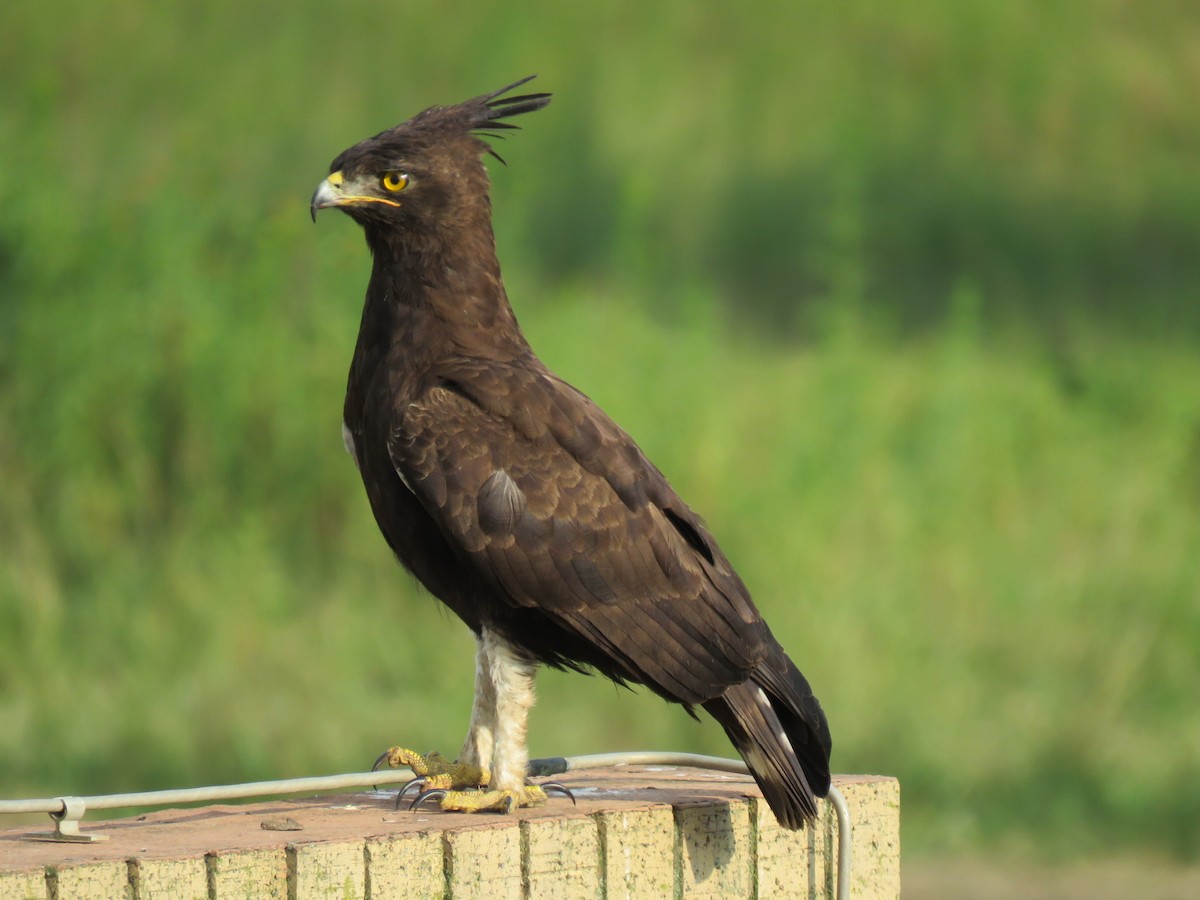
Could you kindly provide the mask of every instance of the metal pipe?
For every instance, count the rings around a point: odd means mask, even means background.
[[[145,806],[162,806],[175,804],[339,789],[384,784],[406,783],[412,779],[411,773],[378,771],[362,773],[193,788],[78,797],[88,809],[112,809]],[[37,813],[62,814],[66,808],[66,797],[59,798],[6,801],[0,801],[0,814]]]

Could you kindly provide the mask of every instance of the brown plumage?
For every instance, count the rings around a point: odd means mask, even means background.
[[[500,642],[522,660],[600,672],[619,682],[641,683],[668,700],[705,709],[719,721],[747,762],[780,822],[794,829],[815,814],[815,800],[828,791],[830,739],[824,714],[804,678],[780,648],[711,534],[631,439],[588,398],[552,373],[530,349],[508,304],[496,255],[484,155],[492,149],[475,132],[516,127],[501,120],[546,106],[550,95],[501,96],[527,80],[455,106],[433,108],[340,154],[313,198],[312,209],[339,206],[363,227],[374,261],[344,407],[347,444],[359,467],[378,526],[401,562],[479,636]],[[509,749],[500,721],[491,770],[503,771]],[[523,721],[514,758],[523,770]],[[473,724],[467,747],[480,745]]]

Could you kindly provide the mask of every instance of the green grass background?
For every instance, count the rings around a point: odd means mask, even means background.
[[[690,2],[581,4],[298,2],[272,10],[245,3],[54,2],[0,7],[0,796],[80,794],[360,770],[390,743],[455,751],[470,707],[472,641],[389,558],[339,438],[340,402],[370,261],[356,227],[331,213],[310,225],[307,198],[341,149],[434,103],[455,102],[537,71],[556,101],[498,148],[511,165],[492,165],[498,237],[510,295],[535,348],[629,429],[715,531],[777,633],[817,688],[833,723],[836,771],[893,773],[903,781],[905,854],[1160,852],[1195,860],[1200,842],[1200,153],[1200,7],[1100,0],[1046,4],[765,2],[711,9]],[[530,740],[535,756],[652,748],[731,753],[718,727],[592,678],[543,675]]]

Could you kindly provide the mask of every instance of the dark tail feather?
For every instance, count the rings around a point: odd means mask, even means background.
[[[724,694],[702,705],[722,725],[735,747],[746,762],[780,824],[787,828],[798,829],[817,816],[816,797],[825,797],[830,787],[829,759],[832,742],[825,716],[807,681],[781,649],[776,647],[775,652],[752,672],[749,680],[726,690]]]

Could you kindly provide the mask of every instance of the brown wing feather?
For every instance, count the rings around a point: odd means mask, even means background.
[[[442,372],[441,380],[398,414],[389,448],[395,467],[453,545],[494,586],[503,602],[514,608],[536,608],[565,631],[599,648],[625,676],[684,703],[699,703],[744,680],[764,654],[766,629],[741,583],[697,517],[683,503],[630,439],[586,397],[543,370],[470,362]]]

